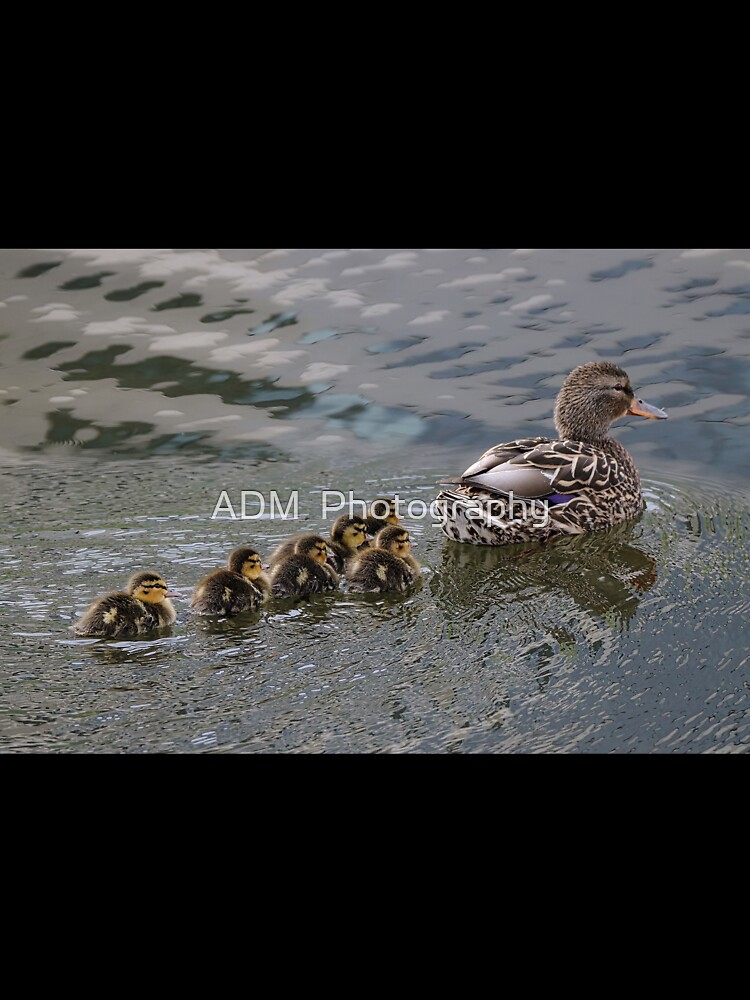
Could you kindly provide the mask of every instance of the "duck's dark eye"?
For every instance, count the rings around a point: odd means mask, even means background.
[[[621,384],[619,384],[615,386],[615,391],[622,392],[627,392],[626,387]]]

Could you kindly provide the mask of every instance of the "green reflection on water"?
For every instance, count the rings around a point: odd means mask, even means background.
[[[184,453],[212,460],[217,459],[262,462],[276,462],[287,457],[279,450],[262,442],[247,441],[222,443],[216,441],[212,432],[186,432],[153,436],[157,425],[140,421],[129,421],[108,425],[76,418],[70,410],[57,410],[47,414],[48,430],[42,445],[25,449],[31,452],[40,452],[49,447],[64,446],[86,450],[107,451],[117,455],[147,454],[152,456]]]
[[[27,360],[39,360],[47,358],[60,351],[76,346],[76,341],[55,341],[35,347],[31,349],[22,355],[22,359]]]
[[[275,330],[298,324],[298,314],[293,312],[286,312],[273,315],[261,325],[251,330],[251,334],[256,335],[260,335],[271,332]]]
[[[324,383],[305,386],[283,386],[274,378],[246,379],[233,371],[206,368],[184,359],[165,355],[151,357],[129,364],[117,363],[118,359],[133,349],[125,345],[113,345],[103,349],[89,352],[79,359],[61,364],[57,367],[67,381],[112,379],[125,389],[156,389],[168,398],[198,395],[213,395],[229,405],[272,409],[275,419],[287,419],[307,416],[325,419],[333,429],[346,430],[370,441],[386,433],[401,439],[418,437],[425,431],[421,418],[408,408],[377,406],[364,396],[331,392],[332,386]]]
[[[97,425],[94,421],[77,419],[70,410],[57,410],[47,414],[48,428],[45,440],[46,445],[76,445],[85,444],[86,448],[112,449],[126,441],[139,436],[147,435],[156,428],[152,423],[131,421],[109,426]],[[75,437],[81,430],[95,430],[96,437],[82,442]]]
[[[140,297],[152,290],[159,288],[164,287],[165,282],[159,281],[146,281],[130,288],[117,290],[111,292],[104,296],[105,300],[117,302],[126,301],[131,301]]]
[[[38,277],[57,267],[61,266],[62,262],[59,261],[55,262],[51,262],[35,264],[21,270],[15,277],[25,279]]]
[[[183,293],[176,297],[165,302],[159,303],[152,307],[152,311],[157,312],[181,308],[191,308],[203,306],[203,300],[202,296],[196,293]]]
[[[59,286],[61,290],[69,291],[93,289],[100,286],[106,278],[114,276],[116,272],[104,271],[95,274],[83,276],[70,280]]]
[[[244,315],[251,315],[256,310],[244,308],[228,308],[223,310],[219,310],[208,314],[201,318],[201,322],[206,324],[222,322],[226,322],[237,316]]]
[[[161,393],[170,398],[207,394],[219,397],[225,404],[270,407],[282,403],[291,410],[313,406],[316,396],[309,388],[279,386],[276,380],[269,378],[247,380],[234,371],[206,368],[184,359],[165,355],[150,357],[131,364],[116,364],[117,359],[133,349],[123,345],[113,345],[105,349],[89,352],[80,359],[62,364],[57,369],[66,374],[66,380],[89,380],[114,379],[122,388],[149,389],[158,386]]]

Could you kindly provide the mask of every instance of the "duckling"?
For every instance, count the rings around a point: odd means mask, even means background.
[[[225,617],[234,617],[244,612],[257,609],[270,597],[271,585],[268,577],[264,574],[261,557],[253,548],[239,548],[229,556],[226,570],[218,570],[205,577],[198,585],[193,595],[191,606],[193,611],[200,615],[221,615]]]
[[[338,575],[328,563],[328,551],[326,542],[321,536],[307,535],[297,540],[294,553],[275,564],[271,576],[271,581],[273,596],[278,598],[305,597],[318,593],[333,590],[338,586]]]
[[[379,498],[370,505],[367,516],[365,520],[367,528],[368,535],[375,536],[387,526],[398,526],[401,522],[399,515],[396,501],[392,498]]]
[[[349,569],[347,576],[351,591],[355,593],[384,593],[390,591],[405,591],[420,578],[421,566],[411,555],[411,542],[407,531],[399,527],[387,527],[380,532],[376,539],[376,547],[364,552]]]
[[[370,547],[367,537],[367,526],[365,520],[360,517],[349,517],[344,515],[335,522],[331,530],[331,538],[327,545],[332,553],[328,560],[329,564],[339,573],[343,573],[349,563],[357,557],[360,552]]]
[[[269,558],[269,563],[272,568],[284,560],[295,554],[297,545],[301,542],[319,537],[315,532],[307,532],[309,533],[299,534],[293,536],[283,542],[274,550]]]
[[[126,592],[114,592],[96,601],[71,629],[76,636],[88,638],[124,638],[136,636],[173,625],[178,617],[170,599],[176,595],[170,593],[162,576],[158,573],[144,572],[132,576]]]
[[[328,563],[338,574],[343,572],[347,563],[356,556],[359,549],[369,547],[367,536],[366,519],[361,517],[351,517],[344,515],[333,524],[330,539],[327,543],[329,550]],[[269,560],[272,567],[293,555],[299,542],[319,537],[311,533],[294,536],[280,544],[274,551]]]

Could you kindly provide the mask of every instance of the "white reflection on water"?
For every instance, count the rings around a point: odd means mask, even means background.
[[[62,249],[2,251],[5,274],[19,273],[0,289],[13,334],[0,339],[1,391],[19,385],[18,398],[3,396],[15,419],[0,426],[0,446],[58,447],[62,441],[93,449],[132,439],[135,452],[156,441],[159,447],[208,452],[247,442],[281,441],[289,455],[335,443],[342,458],[365,444],[388,455],[390,424],[415,444],[482,450],[500,440],[549,432],[556,389],[571,367],[596,357],[621,360],[635,380],[671,411],[672,423],[658,431],[630,423],[620,432],[640,463],[687,473],[741,446],[735,431],[750,422],[750,341],[746,330],[750,289],[737,274],[750,268],[750,250],[588,249],[375,249],[157,250]],[[220,392],[228,374],[248,384],[265,379],[282,389],[283,400],[268,400],[267,387]],[[374,416],[331,417],[344,411],[336,402],[360,396]],[[198,438],[190,438],[164,415],[178,409]],[[290,433],[283,423],[292,415],[307,422]],[[94,344],[81,344],[81,327]],[[689,421],[690,449],[683,448]],[[47,413],[44,403],[66,415]],[[735,474],[727,460],[724,475]]]

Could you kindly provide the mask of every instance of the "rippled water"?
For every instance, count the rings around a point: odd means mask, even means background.
[[[748,610],[748,423],[750,419],[750,250],[342,250],[338,251],[0,250],[0,481],[6,516],[0,539],[1,750],[8,752],[743,752],[750,741]],[[276,603],[260,614],[225,624],[191,620],[186,599],[197,579],[246,539],[266,551],[301,524],[210,520],[221,490],[300,491],[303,526],[321,528],[321,490],[341,489],[369,499],[386,492],[430,502],[441,474],[459,472],[488,446],[518,435],[550,433],[554,397],[567,370],[597,356],[621,361],[649,400],[671,411],[667,425],[626,422],[617,432],[643,470],[649,509],[638,524],[537,549],[484,550],[450,544],[427,522],[409,522],[426,572],[417,592],[395,598],[356,597],[343,593],[301,604]],[[145,643],[81,643],[66,630],[94,596],[121,587],[133,569],[157,567],[183,595],[178,626]]]

